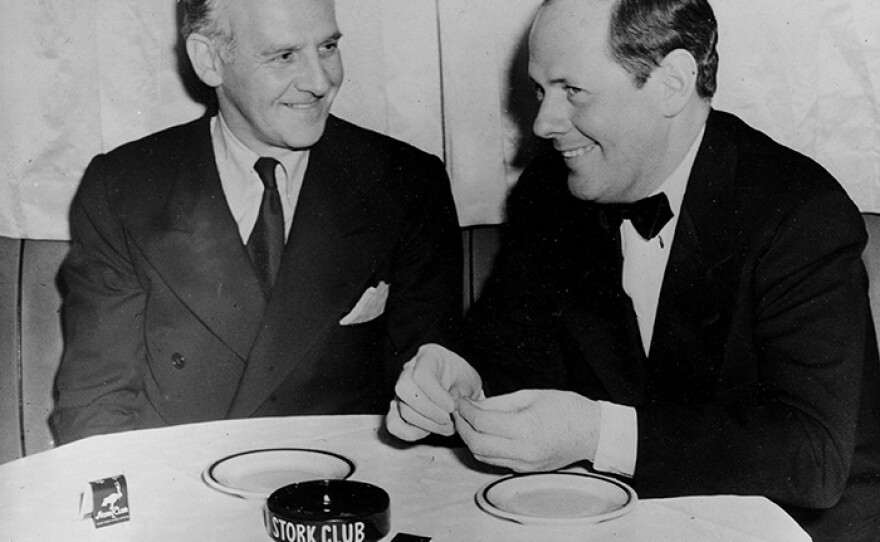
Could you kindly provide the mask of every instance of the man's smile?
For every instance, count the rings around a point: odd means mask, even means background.
[[[295,109],[309,109],[317,106],[322,103],[322,99],[314,99],[304,102],[293,102],[279,101],[278,103],[283,106],[288,108]]]
[[[582,156],[588,152],[591,151],[598,146],[596,143],[592,143],[579,147],[567,150],[562,150],[558,151],[563,155],[564,158],[569,159],[578,157]]]

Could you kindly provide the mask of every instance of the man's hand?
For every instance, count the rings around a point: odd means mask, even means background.
[[[477,459],[488,464],[506,467],[518,472],[526,472],[558,469],[584,459],[594,460],[598,438],[600,414],[598,403],[573,392],[550,390],[523,390],[475,402],[465,399],[459,400],[457,410],[453,415],[457,431]]]
[[[414,441],[433,433],[452,435],[455,429],[451,416],[460,398],[478,399],[482,398],[482,381],[476,371],[460,356],[436,344],[428,344],[422,346],[412,360],[405,364],[395,388],[396,398],[392,400],[386,420],[386,427],[390,433],[404,440]]]

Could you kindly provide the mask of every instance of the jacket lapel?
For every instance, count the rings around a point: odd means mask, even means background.
[[[733,211],[735,205],[734,182],[737,163],[737,150],[725,132],[722,120],[714,110],[709,117],[705,134],[691,173],[662,286],[648,367],[652,378],[668,381],[659,388],[681,390],[687,388],[696,393],[705,393],[713,387],[709,384],[715,380],[715,368],[711,360],[719,359],[716,353],[722,348],[723,332],[729,319],[735,288],[730,285],[737,280],[738,258],[730,243],[737,225]]]
[[[180,301],[189,307],[199,320],[244,360],[251,349],[265,305],[257,279],[222,191],[211,142],[209,117],[194,123],[189,145],[170,163],[174,164],[172,185],[164,213],[150,226],[133,232],[134,239],[145,257]]]
[[[365,196],[355,182],[365,175],[373,175],[361,160],[356,159],[357,152],[345,138],[339,138],[331,116],[324,138],[310,151],[309,163],[277,280],[247,366],[228,417],[244,417],[255,411],[293,370],[309,371],[304,365],[315,346],[321,344],[374,279],[380,251],[376,221],[371,219]]]
[[[594,216],[585,226],[591,232],[576,250],[585,250],[591,253],[587,269],[576,281],[571,295],[563,296],[560,302],[561,318],[586,361],[615,402],[632,405],[640,404],[644,395],[645,376],[644,371],[645,356],[639,337],[638,327],[631,301],[620,285],[621,276],[619,236],[607,233]]]

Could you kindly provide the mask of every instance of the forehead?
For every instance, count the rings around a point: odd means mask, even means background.
[[[280,41],[306,41],[310,39],[325,39],[338,31],[335,15],[334,0],[226,0],[222,11],[228,19],[233,34],[237,40]]]
[[[529,37],[529,59],[530,67],[545,69],[555,66],[581,66],[585,68],[598,62],[611,61],[608,40],[612,2],[604,0],[555,0],[542,7],[533,23]]]

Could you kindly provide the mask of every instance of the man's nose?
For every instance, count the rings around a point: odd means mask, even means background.
[[[307,92],[317,97],[321,97],[328,93],[332,85],[329,71],[335,69],[335,65],[330,61],[325,61],[316,53],[307,55],[303,68],[297,79],[296,85],[297,89],[303,92]]]
[[[549,139],[567,132],[569,121],[566,108],[564,103],[549,96],[545,96],[540,105],[537,115],[533,124],[533,131],[535,135],[542,138]]]

